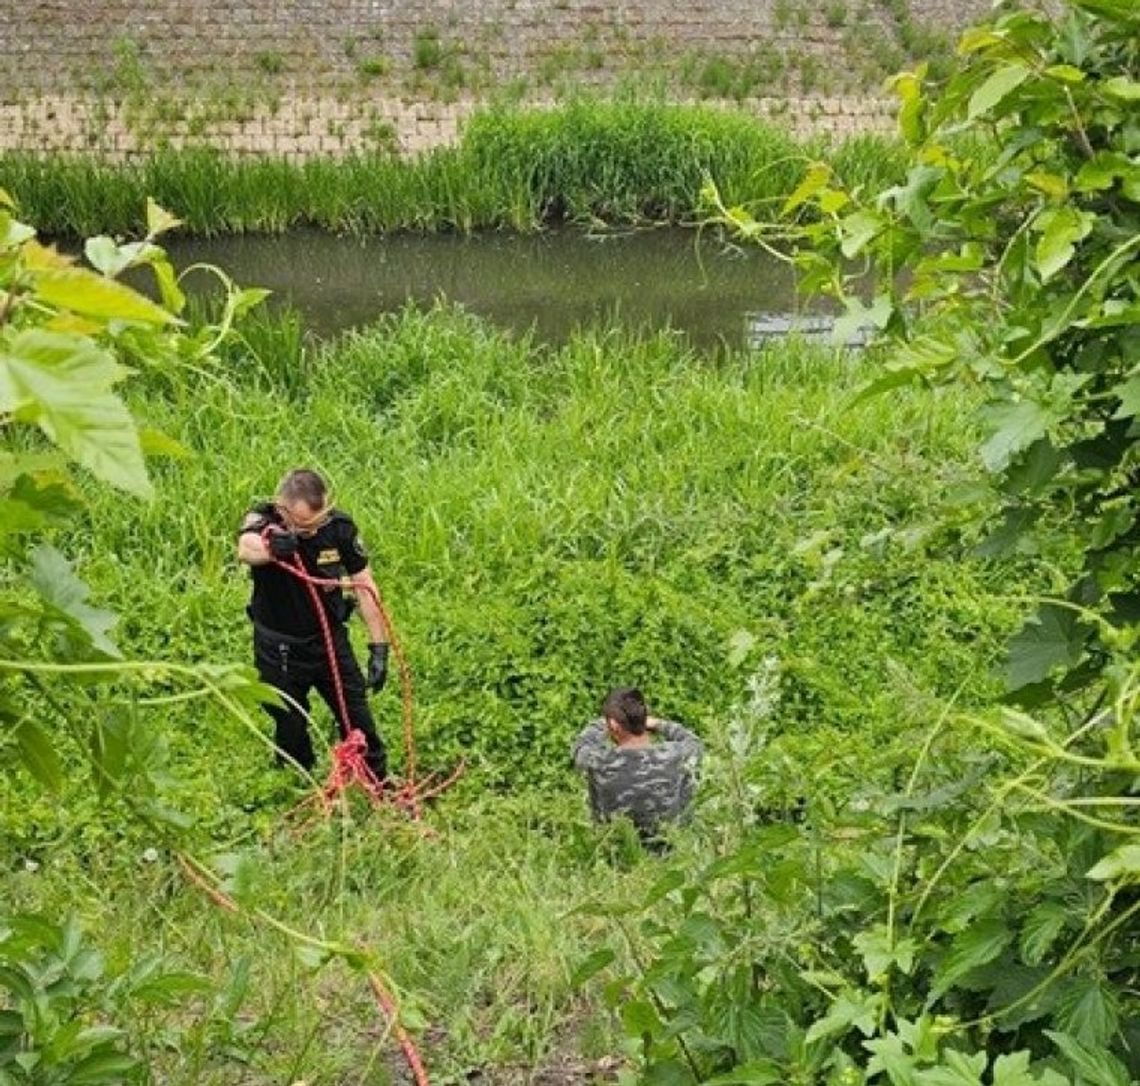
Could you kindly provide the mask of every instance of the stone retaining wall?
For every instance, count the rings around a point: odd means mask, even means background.
[[[850,64],[850,50],[841,48],[845,36],[854,35],[855,50],[870,50],[898,33],[901,20],[951,33],[988,12],[991,0],[751,0],[747,5],[731,0],[435,0],[102,0],[1,0],[0,5],[0,90],[59,94],[106,75],[119,59],[128,61],[127,81],[145,66],[160,80],[211,79],[223,73],[237,82],[269,74],[308,87],[339,78],[357,79],[367,67],[413,65],[427,72],[455,54],[493,81],[534,74],[541,65],[559,56],[584,76],[601,76],[632,60],[638,67],[694,50],[730,56],[763,46],[784,53],[814,51],[838,65]],[[434,58],[428,39],[436,39]]]
[[[150,118],[133,117],[131,107],[94,99],[47,95],[24,103],[0,105],[0,150],[20,150],[47,153],[86,151],[116,161],[148,154],[160,147],[209,147],[236,155],[267,154],[297,159],[313,156],[338,156],[375,149],[411,156],[456,141],[464,121],[479,104],[471,100],[453,103],[409,102],[393,98],[343,102],[333,97],[293,98],[281,101],[275,108],[256,107],[244,118],[198,123],[189,102],[190,117],[166,118],[159,125]],[[862,132],[893,132],[893,102],[877,99],[845,98],[782,99],[766,98],[731,104],[802,134],[825,133],[840,137]]]

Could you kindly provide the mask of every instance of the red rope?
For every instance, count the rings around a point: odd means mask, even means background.
[[[399,1020],[397,1004],[377,973],[368,970],[367,976],[375,999],[396,1037],[417,1086],[431,1086],[420,1054],[409,1034]],[[177,859],[186,876],[218,906],[226,911],[239,915],[242,911],[237,902],[208,881],[198,863],[182,853],[177,853]]]
[[[417,764],[414,736],[412,675],[404,651],[378,588],[371,585],[314,576],[305,569],[299,555],[294,554],[289,562],[273,557],[270,551],[270,561],[302,582],[305,586],[319,623],[333,682],[341,740],[332,750],[333,762],[328,779],[316,797],[327,812],[334,799],[353,783],[358,783],[374,803],[382,802],[387,796],[416,820],[421,818],[421,801],[437,795],[456,780],[464,770],[463,762],[443,783],[431,787],[433,776],[420,785],[415,780]],[[386,791],[385,783],[379,780],[366,761],[367,741],[362,732],[353,726],[348,712],[332,629],[317,588],[365,590],[376,605],[396,663],[400,681],[405,754],[406,778],[400,786]],[[265,528],[260,535],[268,551],[273,528]]]
[[[398,1011],[393,999],[376,974],[370,971],[368,976],[376,1000],[389,1019],[417,1086],[430,1086],[428,1078],[419,1053],[406,1030],[399,1022]]]

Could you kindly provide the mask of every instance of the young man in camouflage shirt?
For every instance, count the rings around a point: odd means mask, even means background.
[[[630,818],[645,843],[658,843],[661,824],[682,818],[693,796],[695,771],[704,750],[699,739],[683,725],[650,717],[642,694],[634,688],[620,687],[609,692],[602,706],[602,717],[588,725],[577,738],[573,750],[574,764],[587,778],[591,810],[596,820],[606,821],[622,813]]]

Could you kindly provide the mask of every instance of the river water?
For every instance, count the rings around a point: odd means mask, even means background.
[[[533,235],[491,232],[470,236],[407,233],[359,240],[315,231],[297,231],[279,236],[232,236],[213,239],[168,239],[168,247],[178,268],[199,261],[217,264],[244,286],[263,286],[304,313],[307,327],[322,336],[371,322],[410,301],[426,307],[439,297],[455,302],[498,325],[521,332],[532,328],[542,341],[561,343],[577,327],[613,320],[639,329],[671,327],[702,349],[720,345],[738,347],[786,330],[798,308],[791,267],[759,251],[728,248],[711,235],[677,228],[660,228],[599,235],[568,229]],[[205,273],[190,273],[187,286],[205,285]]]

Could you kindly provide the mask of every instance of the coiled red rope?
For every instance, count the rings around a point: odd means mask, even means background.
[[[332,764],[329,775],[320,791],[298,806],[306,806],[315,799],[328,811],[335,799],[355,782],[375,804],[390,800],[416,820],[420,820],[422,801],[439,794],[457,780],[464,768],[463,762],[446,778],[431,774],[421,782],[416,781],[417,762],[414,737],[413,688],[410,667],[378,588],[352,581],[314,576],[305,569],[299,555],[294,554],[289,562],[270,555],[270,561],[302,582],[305,586],[319,623],[333,684],[340,741],[332,748]],[[395,660],[400,681],[406,777],[397,786],[391,778],[386,782],[379,780],[366,761],[367,741],[363,733],[352,725],[337,658],[332,628],[319,592],[320,588],[348,589],[367,592],[377,607]],[[266,528],[260,535],[268,550],[272,528]]]

